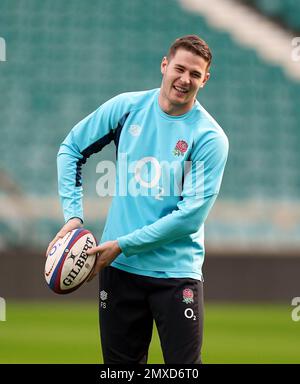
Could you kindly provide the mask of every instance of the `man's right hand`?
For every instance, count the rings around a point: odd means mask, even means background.
[[[49,243],[46,253],[46,257],[51,249],[58,239],[62,238],[69,232],[75,229],[79,228],[83,226],[82,221],[78,218],[72,218],[66,223],[56,235],[53,240]]]

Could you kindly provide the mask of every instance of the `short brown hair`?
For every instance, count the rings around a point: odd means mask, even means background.
[[[169,59],[173,57],[178,49],[182,48],[195,54],[203,58],[207,63],[207,69],[209,68],[212,60],[212,54],[210,49],[206,42],[196,35],[187,35],[176,39],[171,46],[169,50],[168,57]]]

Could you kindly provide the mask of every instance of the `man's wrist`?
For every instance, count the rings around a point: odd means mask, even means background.
[[[70,218],[67,222],[71,221],[71,220],[75,219],[79,220],[81,224],[83,224],[83,220],[79,217],[74,217]]]
[[[117,255],[120,255],[118,254],[122,253],[122,251],[117,240],[115,240],[113,241],[114,245],[114,249]]]

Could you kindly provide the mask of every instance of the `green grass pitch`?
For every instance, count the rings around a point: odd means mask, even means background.
[[[70,303],[38,302],[11,302],[7,300],[6,321],[0,321],[0,363],[102,363],[99,339],[97,303],[89,302]],[[204,342],[202,352],[203,363],[300,363],[300,322],[293,322],[291,316],[292,307],[288,305],[221,304],[205,303],[205,314]],[[164,363],[156,330],[154,330],[149,356],[149,363]]]

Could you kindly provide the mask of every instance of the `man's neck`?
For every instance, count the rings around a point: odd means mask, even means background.
[[[192,104],[190,103],[181,105],[176,104],[172,104],[166,97],[164,97],[160,91],[158,100],[160,108],[167,114],[173,116],[179,116],[185,114],[191,110],[193,108],[194,102]]]

